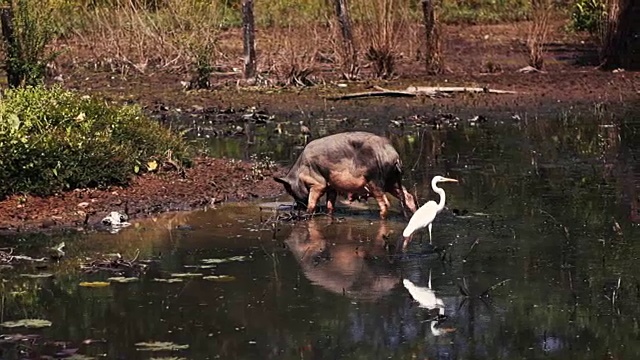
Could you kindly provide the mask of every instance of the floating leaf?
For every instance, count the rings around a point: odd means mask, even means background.
[[[41,273],[39,274],[22,274],[19,276],[26,278],[32,278],[36,279],[41,278],[50,278],[54,276],[53,274],[49,273]]]
[[[214,264],[209,264],[207,265],[184,265],[185,268],[200,269],[212,269],[218,267]]]
[[[8,321],[0,324],[1,327],[12,328],[22,327],[31,328],[40,328],[49,327],[53,324],[50,321],[41,319],[24,319],[16,321]]]
[[[225,258],[221,258],[203,259],[200,261],[206,264],[217,264],[236,261],[244,261],[248,259],[248,257],[246,256],[232,256],[234,257]]]
[[[222,282],[225,282],[232,281],[236,279],[234,276],[226,275],[213,275],[209,276],[204,276],[203,279],[206,280]]]
[[[190,345],[180,345],[170,342],[140,342],[135,344],[135,345],[139,351],[171,351],[188,349]]]
[[[97,281],[95,282],[81,282],[78,286],[95,288],[106,287],[110,285],[110,283],[109,282],[105,282]]]
[[[182,278],[197,277],[201,277],[204,275],[201,273],[174,273],[170,276],[177,278]]]
[[[183,282],[183,279],[179,278],[166,278],[168,279],[162,278],[156,278],[152,280],[156,282],[171,283],[176,283]]]
[[[113,277],[106,279],[111,282],[122,283],[127,283],[136,282],[140,279],[136,277]]]

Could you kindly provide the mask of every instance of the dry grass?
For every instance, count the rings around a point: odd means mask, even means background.
[[[409,22],[409,2],[406,0],[375,0],[371,1],[359,0],[353,3],[362,19],[358,27],[362,46],[366,49],[365,55],[367,59],[371,61],[374,76],[385,79],[390,78],[394,75],[398,52],[402,37],[406,36],[405,29]]]
[[[544,59],[545,45],[550,28],[550,22],[554,7],[552,0],[531,0],[532,16],[533,17],[530,29],[526,43],[528,52],[528,64],[536,69],[541,70],[544,66]]]
[[[334,62],[335,57],[331,50],[332,46],[327,29],[319,26],[302,28],[290,27],[278,30],[277,33],[267,38],[263,38],[258,48],[259,71],[269,79],[271,83],[282,85],[307,86],[313,85],[319,80],[313,76],[317,69],[320,61]]]
[[[103,7],[87,7],[77,10],[82,12],[81,16],[86,19],[86,28],[76,32],[73,38],[76,46],[90,50],[93,54],[94,66],[106,68],[115,72],[126,72],[132,69],[141,73],[146,73],[151,68],[186,70],[203,60],[202,52],[214,49],[220,32],[219,21],[220,10],[215,6],[216,2],[208,3],[196,0],[166,0],[168,5],[157,11],[149,11],[138,6],[131,0],[117,0],[117,6]],[[213,50],[211,54],[212,59],[222,54]]]
[[[334,78],[393,78],[400,68],[424,68],[424,63],[441,64],[440,34],[436,32],[427,46],[422,11],[419,5],[408,0],[353,0],[349,1],[355,43],[352,55],[344,49],[332,2],[328,0],[321,5],[311,0],[304,0],[291,9],[286,0],[256,3],[256,43],[258,71],[263,84],[309,85],[321,81],[321,74]],[[78,25],[73,25],[62,40],[58,41],[58,48],[65,46],[70,49],[58,58],[59,66],[71,67],[81,65],[89,65],[93,68],[124,74],[134,73],[149,74],[160,72],[191,73],[183,79],[206,86],[207,71],[214,71],[210,76],[235,75],[233,68],[242,70],[242,31],[235,22],[241,11],[220,1],[186,0],[162,0],[162,5],[153,11],[135,4],[145,0],[70,0],[81,2],[109,2],[109,6],[79,6],[73,16]],[[530,47],[542,49],[548,26],[548,17],[543,16],[538,31],[532,31]],[[258,9],[278,10],[267,15]],[[434,73],[439,72],[443,65],[433,65]],[[456,39],[457,33],[452,33],[447,39]],[[444,3],[439,14],[444,18]],[[448,64],[456,71],[456,62]],[[545,3],[554,0],[531,0]],[[427,54],[437,54],[428,60]],[[310,19],[309,14],[318,15]]]

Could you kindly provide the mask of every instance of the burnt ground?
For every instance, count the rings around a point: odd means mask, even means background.
[[[256,87],[238,86],[239,78],[213,75],[211,90],[185,91],[182,82],[189,80],[190,75],[182,72],[156,71],[119,73],[91,70],[87,67],[58,64],[57,69],[64,87],[99,96],[115,102],[138,103],[155,116],[168,109],[184,108],[219,109],[257,107],[271,113],[315,112],[337,109],[355,113],[366,107],[369,112],[401,107],[405,113],[473,111],[540,111],[579,106],[592,107],[594,103],[609,105],[609,109],[637,107],[640,94],[640,72],[606,71],[597,68],[595,50],[584,37],[566,34],[559,23],[549,37],[545,59],[545,73],[526,74],[515,71],[527,65],[522,40],[526,38],[527,24],[476,26],[449,26],[445,28],[444,56],[448,72],[436,76],[426,74],[420,61],[405,53],[398,62],[396,79],[372,81],[366,74],[369,68],[363,67],[364,80],[347,83],[347,88],[337,86],[342,82],[330,66],[319,64],[314,73],[314,78],[320,85],[309,87]],[[9,232],[69,228],[96,224],[109,211],[127,209],[132,218],[165,211],[195,209],[220,201],[256,199],[281,193],[283,189],[272,181],[269,172],[258,178],[253,175],[251,163],[222,159],[198,158],[193,168],[187,170],[185,179],[174,171],[137,177],[128,187],[76,190],[46,198],[14,196],[0,202],[0,231]],[[476,86],[518,91],[517,95],[462,94],[436,99],[367,99],[343,101],[326,101],[324,96],[370,89],[374,85],[400,90],[408,85],[437,86]],[[72,49],[74,63],[90,62],[92,54]],[[241,67],[241,59],[236,63],[225,64],[226,68]]]

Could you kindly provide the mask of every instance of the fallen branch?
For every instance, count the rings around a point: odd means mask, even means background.
[[[396,91],[386,90],[384,91],[375,91],[365,92],[353,93],[337,96],[328,97],[329,100],[344,100],[357,98],[372,97],[414,97],[418,96],[414,93],[403,91]]]
[[[20,255],[13,255],[13,248],[7,249],[0,249],[0,264],[5,265],[9,265],[14,262],[18,261],[41,262],[46,261],[46,258],[33,258],[28,256]]]
[[[436,87],[414,86],[410,86],[403,90],[390,90],[375,86],[376,91],[363,92],[353,93],[342,95],[328,97],[329,100],[343,100],[367,97],[409,97],[424,96],[435,97],[443,94],[458,93],[462,92],[471,93],[511,94],[515,94],[518,92],[505,90],[491,89],[484,87]]]
[[[139,276],[148,270],[150,261],[139,260],[139,250],[137,250],[133,258],[130,260],[123,259],[118,253],[114,259],[103,259],[93,260],[83,264],[79,267],[86,273],[95,273],[101,271],[108,272],[120,276],[127,274],[130,276],[132,275]]]

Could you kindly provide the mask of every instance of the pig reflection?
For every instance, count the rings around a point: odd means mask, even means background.
[[[380,223],[377,233],[372,239],[354,237],[354,233],[363,233],[362,228],[357,228],[344,224],[333,224],[329,221],[321,221],[317,219],[312,219],[307,222],[297,224],[285,242],[292,253],[301,266],[305,275],[313,284],[318,285],[334,293],[343,295],[360,300],[375,300],[389,293],[401,280],[397,274],[393,265],[389,263],[383,237],[387,231],[385,223]]]

